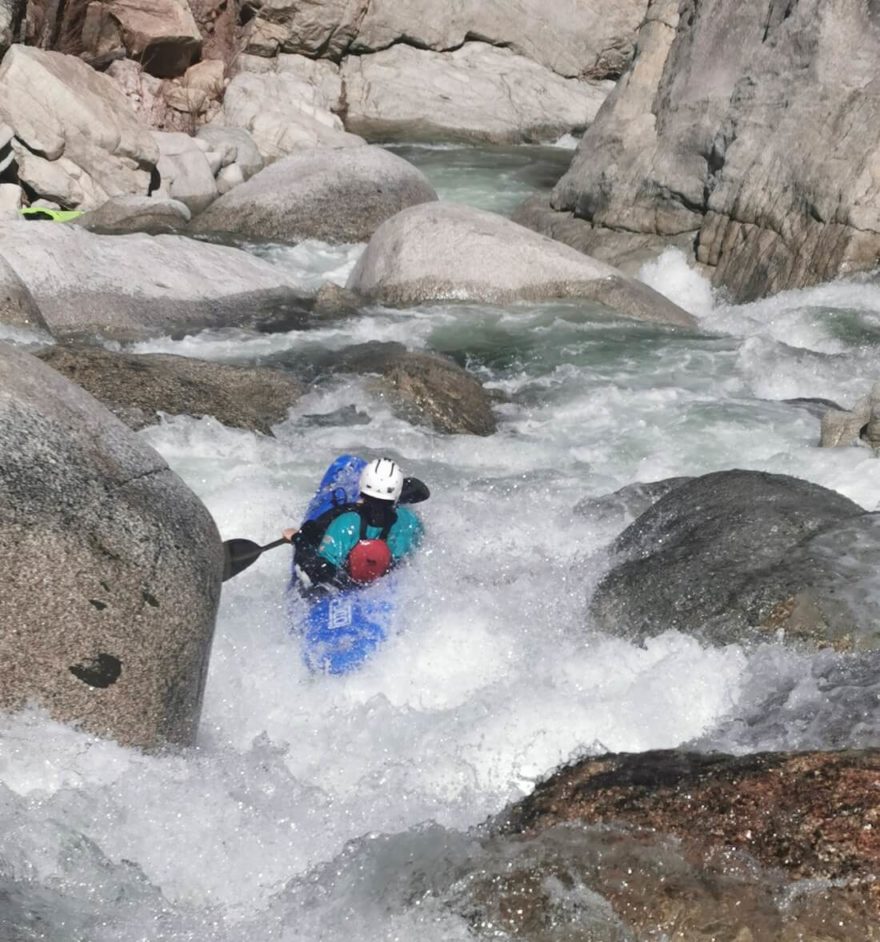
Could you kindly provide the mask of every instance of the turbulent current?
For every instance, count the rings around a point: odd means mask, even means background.
[[[672,249],[642,269],[641,278],[698,316],[699,330],[683,331],[626,321],[582,302],[510,306],[442,305],[400,310],[374,309],[343,324],[271,335],[228,331],[143,343],[133,349],[299,369],[322,350],[378,339],[451,355],[498,394],[498,431],[489,438],[441,435],[398,419],[367,377],[320,380],[269,438],[224,427],[212,419],[170,418],[141,434],[204,501],[223,535],[268,542],[298,520],[323,469],[336,454],[391,455],[431,486],[432,498],[419,507],[428,534],[422,551],[403,578],[403,598],[394,635],[365,668],[350,677],[311,676],[288,632],[284,593],[290,554],[276,549],[224,586],[197,748],[150,757],[54,723],[35,709],[0,721],[0,940],[218,940],[453,940],[474,938],[456,905],[456,873],[478,862],[473,830],[571,757],[676,746],[731,752],[880,745],[877,673],[869,656],[797,653],[780,645],[711,648],[671,631],[639,647],[597,631],[586,616],[588,598],[607,565],[607,546],[630,518],[574,512],[577,504],[633,483],[739,467],[791,474],[834,489],[873,511],[880,501],[877,460],[868,448],[819,449],[819,407],[793,400],[822,397],[847,408],[868,392],[880,342],[880,286],[868,281],[830,284],[742,306],[730,306]],[[441,196],[504,212],[559,177],[567,152],[526,148],[519,151],[402,150],[428,174]],[[363,246],[260,249],[314,291],[323,279],[343,283]]]

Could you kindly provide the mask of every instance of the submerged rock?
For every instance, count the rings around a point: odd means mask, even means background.
[[[363,146],[354,148],[319,148],[275,162],[223,196],[193,220],[191,230],[199,233],[220,232],[253,239],[293,243],[311,238],[333,243],[365,242],[381,223],[404,208],[436,199],[436,194],[425,176],[410,163],[380,147]]]
[[[199,717],[222,574],[222,546],[215,524],[202,504],[157,454],[91,396],[34,357],[0,345],[0,485],[5,497],[0,503],[0,564],[4,573],[4,600],[0,612],[0,660],[3,666],[0,706],[10,711],[35,701],[61,721],[79,724],[91,732],[145,748],[192,743]]]
[[[405,210],[385,222],[374,234],[350,276],[346,286],[370,300],[396,305],[412,305],[430,301],[471,301],[495,303],[560,298],[584,298],[606,306],[626,316],[687,327],[696,324],[693,317],[659,293],[610,266],[516,224],[499,215],[451,203],[428,203]]]
[[[90,393],[133,430],[159,422],[159,413],[198,417],[210,415],[225,425],[272,435],[272,426],[286,419],[289,410],[300,398],[304,388],[297,380],[280,370],[209,362],[181,356],[156,354],[128,355],[93,347],[65,347],[55,346],[38,354],[39,358]]]
[[[684,483],[656,502],[619,536],[613,547],[618,560],[598,586],[589,610],[601,629],[640,641],[673,628],[719,644],[766,639],[781,630],[792,640],[868,648],[880,647],[880,514],[870,514],[840,494],[795,478],[752,471],[734,470],[705,475]]]

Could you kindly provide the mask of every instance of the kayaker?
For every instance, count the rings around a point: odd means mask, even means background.
[[[282,535],[294,544],[296,551],[294,570],[302,590],[308,594],[322,586],[347,587],[369,583],[380,577],[417,547],[423,531],[423,526],[417,515],[407,508],[397,505],[404,483],[404,475],[400,467],[390,457],[372,460],[364,469],[359,480],[359,498],[356,504],[336,508],[318,519],[307,523],[298,530],[286,529]]]

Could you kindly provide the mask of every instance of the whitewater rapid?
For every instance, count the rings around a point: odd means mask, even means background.
[[[871,511],[880,505],[876,457],[868,448],[818,449],[818,413],[783,400],[821,397],[848,407],[869,390],[880,334],[880,288],[870,282],[826,285],[739,307],[726,304],[679,252],[668,251],[640,277],[698,316],[699,330],[683,331],[630,322],[580,303],[498,307],[441,305],[401,311],[377,309],[341,324],[274,335],[222,330],[140,344],[131,349],[300,368],[316,352],[375,339],[454,355],[498,395],[499,431],[488,439],[440,435],[397,418],[369,378],[322,377],[269,438],[222,427],[216,420],[169,417],[141,434],[205,502],[223,536],[269,542],[298,520],[324,467],[339,453],[390,454],[431,487],[432,499],[418,507],[428,530],[425,546],[403,578],[404,600],[394,635],[363,670],[345,678],[309,675],[288,629],[284,592],[290,553],[281,547],[224,585],[197,746],[172,755],[146,756],[52,722],[36,709],[0,719],[0,899],[6,894],[8,926],[39,915],[40,938],[106,940],[383,939],[422,937],[426,942],[471,938],[466,922],[418,888],[418,875],[475,853],[469,830],[523,795],[561,763],[584,754],[679,746],[733,751],[879,744],[876,669],[872,657],[799,653],[776,644],[711,648],[671,631],[639,647],[595,631],[586,614],[589,595],[608,563],[606,546],[629,519],[575,514],[577,503],[633,483],[737,467],[791,474],[837,490]],[[488,206],[512,202],[505,179],[490,178],[491,158],[453,150],[426,151],[444,195]],[[342,284],[363,247],[310,245],[259,250],[315,291],[324,279]],[[513,195],[541,185],[527,176]]]

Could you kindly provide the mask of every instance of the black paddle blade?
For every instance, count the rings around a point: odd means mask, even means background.
[[[264,551],[290,542],[282,538],[269,544],[262,546],[252,541],[244,539],[234,539],[223,542],[224,554],[224,564],[222,581],[226,581],[250,566]]]
[[[399,498],[399,503],[406,504],[412,504],[421,502],[430,498],[430,492],[426,484],[417,478],[411,477],[405,477],[403,483],[401,494]]]

